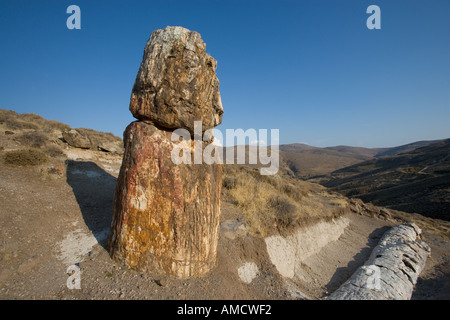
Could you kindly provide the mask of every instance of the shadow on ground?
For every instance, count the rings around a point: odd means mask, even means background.
[[[434,276],[426,279],[419,278],[417,282],[413,293],[411,299],[414,300],[450,300],[450,274],[448,271],[448,265],[449,261],[448,260],[439,265],[435,269]]]
[[[112,219],[113,207],[113,199],[117,178],[111,175],[93,162],[87,161],[82,161],[66,160],[67,172],[67,182],[71,187],[75,196],[83,216],[83,218],[87,226],[93,234],[100,245],[106,249],[106,241],[109,234]]]
[[[376,247],[380,239],[386,231],[391,228],[386,226],[376,229],[369,235],[368,240],[365,247],[360,250],[347,265],[346,267],[337,268],[334,274],[329,282],[326,286],[328,292],[333,292],[339,288],[344,282],[348,280],[351,276],[357,269],[359,267],[364,264],[369,257],[374,248]]]

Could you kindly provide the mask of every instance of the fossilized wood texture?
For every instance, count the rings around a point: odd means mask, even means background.
[[[145,47],[143,58],[134,84],[130,101],[130,110],[134,117],[141,120],[152,121],[156,126],[169,129],[184,128],[192,133],[194,129],[194,121],[202,121],[203,132],[218,125],[222,122],[223,109],[219,91],[219,82],[215,72],[217,65],[216,60],[204,52],[206,47],[199,33],[180,27],[168,27],[153,32]]]
[[[337,300],[405,300],[410,299],[415,285],[419,276],[425,265],[426,260],[430,253],[430,248],[426,243],[418,239],[421,233],[420,228],[413,223],[406,223],[394,227],[385,233],[379,243],[374,249],[365,265],[361,267],[339,288],[328,297],[328,299]]]
[[[139,270],[167,274],[182,278],[204,275],[215,266],[220,218],[222,169],[221,165],[191,164],[174,164],[171,159],[171,152],[174,146],[170,138],[171,133],[144,122],[138,121],[130,124],[124,132],[125,151],[114,197],[114,208],[112,226],[108,241],[111,256],[117,260],[123,261],[128,267]]]

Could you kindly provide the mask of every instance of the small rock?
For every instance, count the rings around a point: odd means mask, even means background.
[[[123,152],[123,147],[120,145],[116,143],[106,141],[104,142],[99,142],[97,146],[98,150],[100,151],[114,153],[118,154],[122,154]]]
[[[47,168],[41,169],[41,173],[51,179],[56,179],[60,178],[64,176],[64,171],[63,167],[58,165],[58,166]]]
[[[167,285],[167,282],[163,279],[157,279],[153,281],[157,284],[157,285],[162,287]]]
[[[242,237],[246,236],[248,232],[248,228],[241,222],[237,219],[233,220],[227,220],[222,222],[220,226],[220,231],[222,235],[231,240],[233,240],[238,237]]]
[[[247,284],[251,283],[254,278],[259,274],[259,270],[257,266],[254,262],[245,262],[238,270],[238,274],[241,280]]]
[[[385,220],[387,220],[391,219],[391,215],[389,211],[388,211],[384,208],[383,207],[380,211],[380,212],[379,216]]]

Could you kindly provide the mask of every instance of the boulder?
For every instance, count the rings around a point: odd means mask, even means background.
[[[219,90],[219,83],[215,72],[217,65],[217,61],[205,52],[206,46],[199,33],[180,27],[167,27],[153,32],[145,47],[143,58],[132,91],[129,108],[134,117],[140,120],[152,122],[155,126],[167,129],[184,128],[193,133],[194,129],[194,121],[202,121],[202,131],[218,126],[222,121],[223,110]]]
[[[128,126],[124,134],[125,150],[114,196],[112,226],[108,242],[110,253],[114,260],[123,261],[128,267],[138,270],[173,275],[179,278],[185,278],[203,275],[215,266],[220,218],[222,169],[220,164],[175,164],[170,157],[176,143],[171,141],[171,131],[162,130],[147,122],[135,121]],[[192,143],[188,140],[183,143]]]
[[[74,129],[69,129],[71,130],[64,130],[62,133],[63,139],[71,146],[79,148],[87,149],[91,148],[91,142],[88,137],[82,134],[78,131]]]

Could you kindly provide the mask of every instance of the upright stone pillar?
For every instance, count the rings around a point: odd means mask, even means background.
[[[131,94],[130,111],[139,120],[129,124],[124,133],[124,156],[115,191],[113,219],[108,244],[112,258],[124,262],[128,267],[143,271],[162,273],[184,278],[203,275],[215,266],[221,209],[222,168],[220,164],[194,164],[193,155],[191,163],[176,164],[172,160],[173,150],[181,143],[190,146],[193,154],[194,145],[199,145],[194,140],[172,141],[173,130],[180,128],[194,134],[194,121],[201,121],[203,131],[213,128],[221,123],[223,111],[219,90],[219,82],[215,73],[217,62],[204,51],[206,47],[198,33],[179,27],[168,27],[153,32],[145,47],[143,59]],[[212,142],[201,142],[202,151]]]

